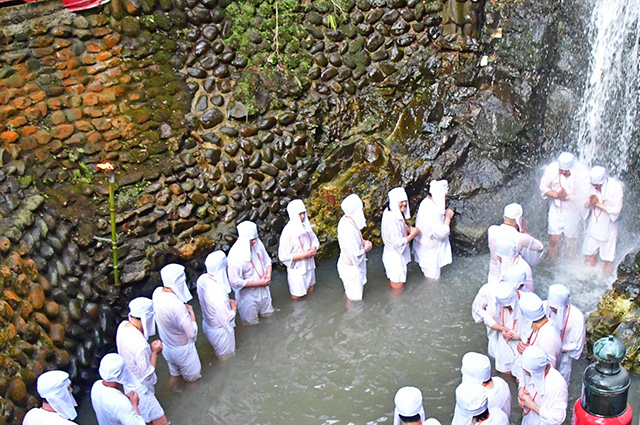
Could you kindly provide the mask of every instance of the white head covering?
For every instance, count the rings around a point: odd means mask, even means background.
[[[446,208],[446,196],[448,193],[449,189],[447,180],[443,179],[441,180],[431,180],[429,187],[429,192],[440,213],[444,215]]]
[[[160,272],[163,286],[172,289],[181,302],[186,303],[193,298],[187,286],[185,270],[184,266],[172,263],[163,267]]]
[[[504,217],[507,218],[516,220],[517,224],[518,224],[519,228],[522,228],[522,222],[523,210],[520,204],[512,203],[504,207]]]
[[[526,278],[526,272],[521,268],[516,266],[512,266],[503,272],[501,278],[502,281],[512,286],[516,289],[521,289],[524,285]]]
[[[256,224],[250,221],[243,221],[237,225],[238,238],[236,242],[240,249],[241,257],[242,261],[251,261],[251,240],[258,238],[258,233]]]
[[[509,238],[502,238],[497,240],[494,246],[494,251],[496,255],[500,257],[500,262],[499,266],[501,275],[508,269],[512,266],[515,260],[518,255],[518,251],[516,242]]]
[[[516,288],[512,285],[504,282],[497,284],[495,295],[496,301],[499,306],[506,307],[511,307],[515,311],[518,304],[518,299],[517,292]]]
[[[133,374],[127,368],[123,358],[118,353],[109,353],[104,356],[101,361],[99,367],[99,374],[102,379],[107,382],[115,382],[121,384],[125,393],[125,394],[131,391],[135,391],[141,396],[145,391],[141,384]]]
[[[400,219],[408,219],[411,217],[408,203],[404,215],[400,210],[399,203],[403,201],[408,201],[408,197],[406,192],[403,187],[396,187],[390,191],[388,195],[389,203],[389,209]]]
[[[558,157],[558,161],[557,159],[559,170],[571,170],[574,164],[575,160],[575,159],[574,155],[568,152],[562,152]]]
[[[481,384],[475,384],[463,381],[455,390],[456,402],[460,414],[471,423],[471,419],[475,416],[480,415],[488,409],[488,399],[486,390]]]
[[[227,293],[231,292],[227,271],[227,259],[225,254],[222,250],[217,250],[208,255],[205,260],[205,265],[207,273],[211,277],[224,288]]]
[[[299,199],[295,199],[290,202],[287,207],[287,210],[289,217],[290,222],[293,224],[297,235],[301,235],[312,232],[309,220],[308,213],[304,222],[300,219],[300,213],[307,213],[306,208],[303,201]]]
[[[590,171],[590,181],[592,185],[600,185],[605,183],[607,176],[606,170],[604,167],[598,166],[594,166]]]
[[[491,379],[491,366],[490,359],[485,355],[475,352],[468,352],[463,356],[461,368],[462,382],[466,382],[474,384],[483,384]]]
[[[547,352],[536,346],[529,346],[524,351],[522,355],[522,366],[523,370],[530,373],[530,378],[525,372],[524,377],[524,383],[527,390],[533,398],[536,391],[540,397],[544,392],[544,380],[546,367],[549,363],[549,358]]]
[[[423,421],[423,425],[442,425],[437,419],[433,418],[429,418],[425,420],[427,421]]]
[[[549,285],[546,313],[550,320],[558,330],[560,332],[562,332],[567,317],[570,294],[569,290],[562,284]],[[551,307],[556,308],[557,310],[557,314],[551,311]]]
[[[394,400],[395,404],[394,417],[394,425],[400,425],[400,415],[407,417],[410,417],[419,414],[422,422],[425,422],[425,413],[423,408],[421,391],[415,387],[407,386],[399,389],[396,394]]]
[[[71,381],[67,372],[56,370],[46,372],[39,376],[37,380],[37,390],[40,396],[48,402],[59,415],[69,420],[75,419],[77,415],[75,407],[77,403],[70,390]]]
[[[363,229],[366,225],[366,221],[363,210],[364,206],[360,198],[355,194],[351,194],[344,199],[341,203],[341,207],[343,211],[346,216],[351,218],[359,229]]]
[[[138,297],[129,302],[129,318],[133,317],[141,320],[143,330],[143,334],[146,339],[156,334],[153,306],[153,303],[151,299],[144,297]]]
[[[528,320],[533,322],[541,319],[545,317],[545,313],[542,301],[536,294],[529,292],[525,292],[521,294],[519,302],[520,304],[520,309],[523,317]]]

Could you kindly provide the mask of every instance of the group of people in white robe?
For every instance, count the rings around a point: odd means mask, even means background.
[[[569,254],[575,253],[582,231],[583,235],[582,252],[591,266],[595,266],[598,254],[603,263],[603,269],[606,274],[612,274],[618,233],[618,220],[623,204],[623,186],[620,181],[608,175],[607,170],[601,166],[595,166],[587,172],[585,167],[576,160],[573,154],[564,151],[558,156],[557,160],[547,166],[540,183],[540,193],[544,199],[550,199],[548,222],[549,243],[548,252],[551,257],[557,257],[563,245],[565,251]]]
[[[532,268],[541,260],[544,245],[527,233],[521,205],[511,204],[504,208],[504,223],[488,228],[490,263],[487,283],[481,287],[472,305],[472,318],[487,327],[489,355],[494,358],[496,371],[515,377],[518,383],[518,403],[523,408],[523,425],[558,425],[564,422],[572,359],[580,358],[585,342],[584,317],[578,309],[569,303],[569,292],[564,285],[551,285],[545,303],[535,294]],[[100,363],[99,372],[101,379],[92,386],[91,399],[99,425],[165,425],[168,421],[155,395],[157,357],[161,354],[167,362],[172,383],[181,377],[189,383],[201,378],[201,365],[195,345],[198,329],[196,317],[189,301],[193,298],[187,286],[184,266],[169,263],[160,272],[162,285],[153,292],[152,299],[140,297],[129,302],[129,317],[118,326],[116,337],[117,353],[107,354]],[[270,290],[272,261],[259,238],[256,223],[245,221],[237,225],[238,237],[227,256],[221,251],[214,251],[205,258],[206,272],[199,277],[196,284],[202,315],[202,329],[218,356],[223,359],[235,353],[235,320],[237,311],[245,324],[253,324],[274,312]],[[552,199],[549,213],[550,255],[556,256],[562,235],[568,250],[578,237],[582,220],[587,219],[583,252],[593,265],[598,252],[607,270],[612,267],[623,195],[621,183],[608,176],[603,167],[594,167],[590,173],[590,188],[583,189],[571,154],[564,153],[545,170],[540,187],[543,197]],[[391,286],[398,289],[406,282],[407,268],[412,252],[426,278],[439,280],[441,268],[452,261],[449,231],[454,212],[446,207],[447,180],[433,180],[429,186],[429,196],[420,203],[414,228],[406,224],[410,216],[407,193],[400,187],[389,191],[389,204],[382,216],[381,233],[384,244],[382,259]],[[467,353],[462,360],[462,384],[455,390],[456,404],[452,425],[508,424],[511,405],[510,388],[502,378],[492,377],[489,357],[478,353]],[[291,298],[298,299],[312,292],[315,284],[315,258],[320,242],[311,228],[303,201],[294,199],[287,207],[289,219],[281,234],[277,257],[286,267]],[[337,225],[340,251],[337,267],[348,300],[360,302],[367,279],[366,256],[373,246],[360,232],[366,225],[363,201],[352,193],[340,203],[344,214]],[[69,374],[61,371],[49,371],[38,377],[37,389],[43,400],[42,407],[29,410],[23,424],[73,424],[77,405],[70,391]],[[435,418],[426,421],[420,389],[405,386],[397,392],[395,399],[394,424],[440,424]],[[160,339],[149,343],[157,329]],[[236,299],[228,297],[233,289]]]
[[[407,194],[404,188],[398,186],[388,193],[388,206],[383,212],[381,223],[381,235],[384,246],[382,256],[382,260],[387,277],[392,288],[400,290],[406,281],[407,273],[407,265],[411,260],[411,253],[427,279],[439,280],[441,268],[452,262],[451,246],[449,241],[450,223],[455,211],[446,208],[446,197],[448,193],[448,184],[446,180],[433,180],[429,186],[429,195],[420,203],[414,228],[406,224],[411,217]],[[358,301],[362,300],[364,286],[367,280],[366,254],[373,246],[371,242],[364,239],[361,231],[366,225],[363,201],[355,194],[351,194],[340,203],[344,214],[338,224],[338,239],[340,254],[337,265],[339,276],[343,283],[347,300]]]

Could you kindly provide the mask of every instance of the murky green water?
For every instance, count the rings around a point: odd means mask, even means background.
[[[335,260],[322,260],[318,266],[316,291],[306,300],[294,304],[289,300],[284,271],[274,271],[272,292],[276,313],[273,318],[256,326],[237,328],[237,354],[224,365],[218,362],[204,335],[199,333],[197,345],[203,365],[203,379],[193,388],[181,386],[171,391],[166,389],[168,372],[163,358],[158,361],[159,382],[156,388],[157,395],[173,425],[228,424],[391,424],[394,392],[403,385],[415,385],[423,391],[426,413],[446,424],[450,423],[454,405],[454,391],[460,380],[460,361],[463,354],[472,350],[486,353],[486,335],[484,326],[474,324],[469,309],[477,290],[484,282],[488,267],[488,256],[466,258],[454,257],[454,264],[444,269],[440,283],[426,283],[415,263],[410,265],[407,285],[402,293],[393,295],[386,283],[380,248],[369,253],[368,282],[363,302],[349,309],[345,305],[343,287],[337,275]],[[572,290],[572,301],[585,312],[592,311],[608,283],[578,261],[559,267],[542,264],[535,269],[536,291],[545,298],[549,283],[562,282]],[[584,360],[575,365],[570,391],[570,411],[580,392],[581,373],[588,362]],[[87,425],[96,423],[88,400],[84,399],[78,423]],[[511,423],[519,423],[521,414],[514,397]],[[640,394],[636,383],[629,400],[638,405]],[[566,423],[572,421],[569,413]]]

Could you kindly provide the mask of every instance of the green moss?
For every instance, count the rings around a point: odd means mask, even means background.
[[[309,60],[301,53],[300,40],[305,38],[306,31],[303,25],[305,6],[298,0],[249,0],[245,2],[237,1],[226,7],[226,15],[232,19],[232,27],[227,40],[237,46],[240,53],[248,58],[250,66],[261,68],[277,68],[288,76],[299,74],[298,68]],[[259,53],[255,55],[255,48],[248,36],[247,28],[258,34],[266,46],[262,45]]]

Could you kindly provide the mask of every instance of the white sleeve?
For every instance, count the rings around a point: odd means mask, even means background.
[[[184,313],[181,318],[179,318],[180,322],[178,323],[183,330],[188,339],[195,342],[197,335],[197,323],[191,320],[191,318],[185,306]]]
[[[485,286],[481,287],[472,304],[472,318],[476,323],[480,323],[484,321],[484,318],[487,312],[488,301],[485,292]]]
[[[287,267],[291,267],[293,261],[293,255],[295,250],[292,242],[289,230],[289,225],[286,225],[280,237],[278,249],[278,257],[281,262]]]
[[[582,354],[586,341],[586,337],[584,317],[580,311],[579,314],[570,314],[569,320],[571,321],[571,327],[565,336],[565,341],[562,350],[567,353],[568,356],[574,359],[579,359]]]
[[[611,198],[606,200],[605,208],[606,206],[606,211],[609,215],[611,221],[614,222],[618,219],[623,205],[623,193],[621,185],[616,190]]]
[[[137,370],[137,374],[140,378],[141,383],[147,386],[153,386],[155,383],[155,368],[151,365],[150,360],[151,352],[149,346],[143,350],[139,351],[135,357],[135,362]]]
[[[261,260],[265,269],[267,267],[272,265],[272,261],[264,245],[261,240],[258,239],[257,248],[258,252],[260,252]]]
[[[566,385],[545,385],[545,390],[550,392],[549,397],[545,397],[547,401],[540,407],[540,417],[543,423],[550,425],[561,425],[565,420],[568,401],[568,393]]]
[[[395,251],[402,252],[408,243],[406,235],[403,235],[403,228],[400,227],[401,222],[394,219],[390,212],[385,211],[381,223],[381,235],[385,246],[388,246]]]
[[[244,288],[248,281],[243,278],[243,263],[234,261],[228,263],[228,277],[231,285],[234,290],[238,290]]]
[[[539,186],[540,193],[543,199],[547,199],[549,197],[545,194],[550,190],[552,190],[553,173],[554,169],[552,167],[553,163],[545,168],[545,170]]]

